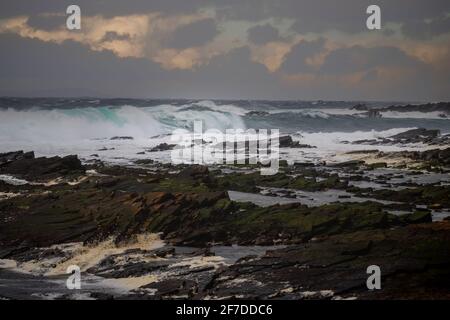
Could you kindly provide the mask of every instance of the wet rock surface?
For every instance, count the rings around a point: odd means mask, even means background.
[[[176,145],[172,144],[162,143],[148,150],[148,152],[156,152],[163,151],[172,150],[174,149]]]
[[[100,299],[135,299],[229,298],[274,299],[388,298],[427,298],[448,297],[448,279],[450,244],[449,221],[435,222],[437,214],[444,221],[450,207],[449,186],[444,183],[448,149],[405,154],[415,160],[440,169],[440,173],[424,170],[393,169],[385,162],[366,163],[363,159],[331,164],[286,165],[274,176],[262,176],[256,167],[218,167],[170,165],[142,159],[138,167],[110,166],[97,162],[82,164],[76,156],[45,158],[35,158],[33,153],[15,152],[0,155],[0,174],[7,176],[0,181],[0,193],[10,195],[0,199],[0,259],[9,259],[21,263],[47,261],[46,266],[51,269],[74,257],[63,246],[82,242],[86,248],[113,239],[113,245],[120,247],[140,235],[158,233],[166,243],[165,247],[153,249],[135,247],[118,252],[114,250],[84,271],[103,279],[148,279],[122,294],[93,290],[91,298]],[[237,261],[226,261],[208,248],[217,245],[231,246],[237,244],[245,247],[284,245],[283,249],[272,250],[261,256],[243,256]],[[258,206],[251,202],[231,201],[227,191],[240,191],[273,198],[288,199],[293,203]],[[380,265],[386,282],[384,291],[368,292],[365,286],[367,265]],[[178,246],[199,248],[181,252],[177,251]],[[11,183],[14,179],[27,179],[24,183]],[[7,272],[0,269],[0,277]],[[5,277],[15,277],[10,272]],[[69,294],[59,298],[70,298]]]
[[[314,146],[309,145],[305,144],[302,144],[298,141],[294,141],[291,136],[281,136],[279,139],[279,147],[282,148],[317,148]]]
[[[450,135],[446,134],[442,135],[439,130],[433,130],[421,128],[410,130],[385,138],[358,140],[352,142],[352,144],[377,145],[389,145],[408,144],[412,144],[421,143],[429,145],[441,145],[445,146],[449,144],[450,140]]]
[[[357,297],[371,299],[397,297],[431,299],[429,298],[448,299],[450,294],[448,280],[450,261],[449,223],[409,226],[401,229],[360,232],[317,240],[306,244],[268,252],[264,257],[243,259],[217,275],[209,286],[210,288],[206,294],[216,298],[227,298],[266,299],[272,298],[283,299],[320,299]],[[378,265],[382,271],[384,285],[383,290],[368,291],[366,285],[367,275],[366,270],[369,265]]]
[[[46,157],[35,158],[34,153],[32,152],[23,153],[22,151],[5,154],[0,155],[0,173],[4,173],[16,175],[23,178],[36,180],[37,179],[47,179],[70,175],[79,175],[84,173],[84,168],[76,155],[71,155],[63,157],[59,157],[45,158]]]
[[[365,111],[375,113],[379,115],[383,112],[391,111],[400,113],[405,112],[421,112],[425,113],[434,112],[439,112],[442,119],[443,118],[447,118],[450,113],[450,102],[438,102],[436,103],[418,104],[410,105],[412,104],[404,105],[395,105],[384,107],[369,107],[364,104],[358,104],[352,107],[351,110],[361,111]]]
[[[6,165],[7,163],[19,160],[26,159],[34,159],[34,152],[28,152],[24,153],[23,151],[14,151],[12,152],[4,153],[0,153],[0,166]]]
[[[436,111],[443,112],[449,114],[450,114],[450,103],[448,102],[440,102],[436,103],[432,103],[422,104],[410,105],[400,106],[396,105],[383,108],[382,108],[378,110],[388,111],[411,112],[432,112]]]

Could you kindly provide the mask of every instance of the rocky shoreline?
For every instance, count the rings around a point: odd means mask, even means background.
[[[36,158],[32,152],[18,151],[0,155],[0,279],[14,280],[14,272],[28,266],[30,279],[40,276],[50,277],[65,274],[64,266],[72,262],[83,263],[83,275],[95,277],[100,284],[85,292],[84,297],[99,299],[207,299],[230,298],[265,299],[371,299],[450,298],[449,272],[450,260],[450,207],[449,148],[418,152],[386,153],[370,150],[353,153],[355,160],[331,164],[282,163],[279,173],[273,176],[261,176],[257,166],[244,165],[230,166],[171,165],[152,161],[141,161],[133,166],[114,166],[98,161],[83,164],[77,156]],[[367,277],[366,269],[370,264],[382,267],[383,290],[368,291],[365,285]],[[32,297],[33,292],[14,294],[15,290],[2,287],[0,296],[7,298]],[[105,281],[127,284],[127,290],[118,292],[104,289]],[[428,139],[424,131],[408,134],[408,140],[413,136]],[[245,196],[239,200],[231,200],[231,192],[241,192]],[[60,288],[59,298],[74,298],[69,292]],[[384,161],[393,157],[409,159],[404,163]],[[285,138],[286,148],[302,147]],[[233,260],[222,251],[232,250]],[[150,248],[155,241],[162,244],[157,248]],[[257,250],[257,255],[249,254],[249,250]],[[250,200],[257,196],[259,202]]]
[[[446,119],[450,116],[450,102],[438,102],[436,103],[417,104],[399,105],[393,105],[385,107],[371,108],[368,107],[364,104],[358,104],[352,107],[352,110],[361,111],[367,111],[366,115],[369,117],[382,117],[381,114],[383,112],[396,112],[400,113],[413,112],[419,112],[424,113],[435,112],[439,113],[439,118]]]

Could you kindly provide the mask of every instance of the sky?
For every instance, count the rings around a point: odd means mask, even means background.
[[[384,101],[450,101],[450,0],[170,0],[1,0],[0,8],[0,96],[115,97],[148,98],[227,99],[371,100]],[[76,3],[81,9],[81,30],[68,30],[66,26],[66,7]],[[381,30],[367,30],[367,6],[375,4],[381,8]]]

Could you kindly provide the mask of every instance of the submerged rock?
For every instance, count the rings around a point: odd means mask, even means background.
[[[135,160],[134,163],[141,165],[145,165],[154,164],[155,162],[154,160],[150,159],[137,159],[139,160]]]
[[[251,111],[244,114],[247,116],[265,116],[269,115],[269,112],[263,111]]]
[[[111,140],[134,140],[134,138],[130,136],[115,136],[111,138],[109,139]]]
[[[173,150],[176,146],[177,145],[173,144],[162,143],[154,147],[147,151],[149,152],[153,152],[164,151]]]
[[[441,111],[445,114],[450,114],[450,102],[440,102],[436,103],[433,103],[409,105],[402,105],[404,106],[395,105],[379,109],[381,111],[385,111],[408,112],[425,112],[423,113]]]
[[[350,143],[354,144],[377,145],[409,144],[418,143],[422,143],[430,145],[443,145],[447,146],[450,142],[450,135],[441,135],[439,130],[434,130],[421,128],[409,130],[386,138],[369,139],[357,140]]]
[[[363,104],[358,104],[354,106],[350,109],[352,110],[363,111],[367,111],[368,109],[367,105]]]

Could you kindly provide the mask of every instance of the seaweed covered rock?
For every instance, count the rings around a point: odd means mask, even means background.
[[[282,172],[269,176],[265,176],[261,175],[257,172],[248,174],[246,173],[239,173],[231,175],[226,175],[217,179],[220,187],[230,190],[236,191],[251,192],[251,191],[258,192],[260,186],[261,187],[288,188],[309,191],[317,191],[331,189],[344,189],[348,187],[348,182],[344,180],[341,180],[337,174],[323,174],[320,180],[315,176],[306,176],[301,174],[294,176]]]
[[[450,299],[450,267],[450,222],[444,222],[435,224],[415,225],[403,228],[384,230],[363,231],[321,239],[305,244],[267,252],[264,257],[243,259],[217,275],[209,285],[210,289],[202,293],[202,297],[218,298],[271,299],[315,299],[348,298],[356,297],[362,299],[412,299],[420,297],[422,299]],[[380,266],[383,290],[368,290],[366,284],[368,277],[367,268],[372,265]]]
[[[412,188],[407,188],[400,190],[392,190],[382,189],[378,190],[364,189],[354,190],[356,195],[364,197],[369,197],[377,199],[401,202],[419,205],[430,205],[439,204],[443,208],[450,208],[450,187],[446,185],[441,186],[437,185],[425,185]]]
[[[203,181],[207,172],[204,168],[198,167],[182,172],[173,179],[155,178],[144,180],[140,177],[135,180],[125,176],[111,177],[92,177],[73,187],[69,185],[53,186],[46,192],[12,198],[0,202],[0,219],[5,222],[0,225],[0,247],[47,246],[58,243],[78,241],[89,242],[103,240],[113,235],[118,242],[125,241],[134,235],[147,232],[161,232],[163,237],[171,243],[195,246],[204,246],[211,243],[246,244],[299,243],[318,236],[403,225],[410,222],[384,212],[382,205],[369,202],[362,204],[353,203],[325,205],[313,208],[298,204],[280,205],[263,208],[250,204],[237,204],[229,199],[227,192],[221,191],[205,191],[197,192],[192,190],[211,190]],[[171,191],[168,186],[175,186]]]

